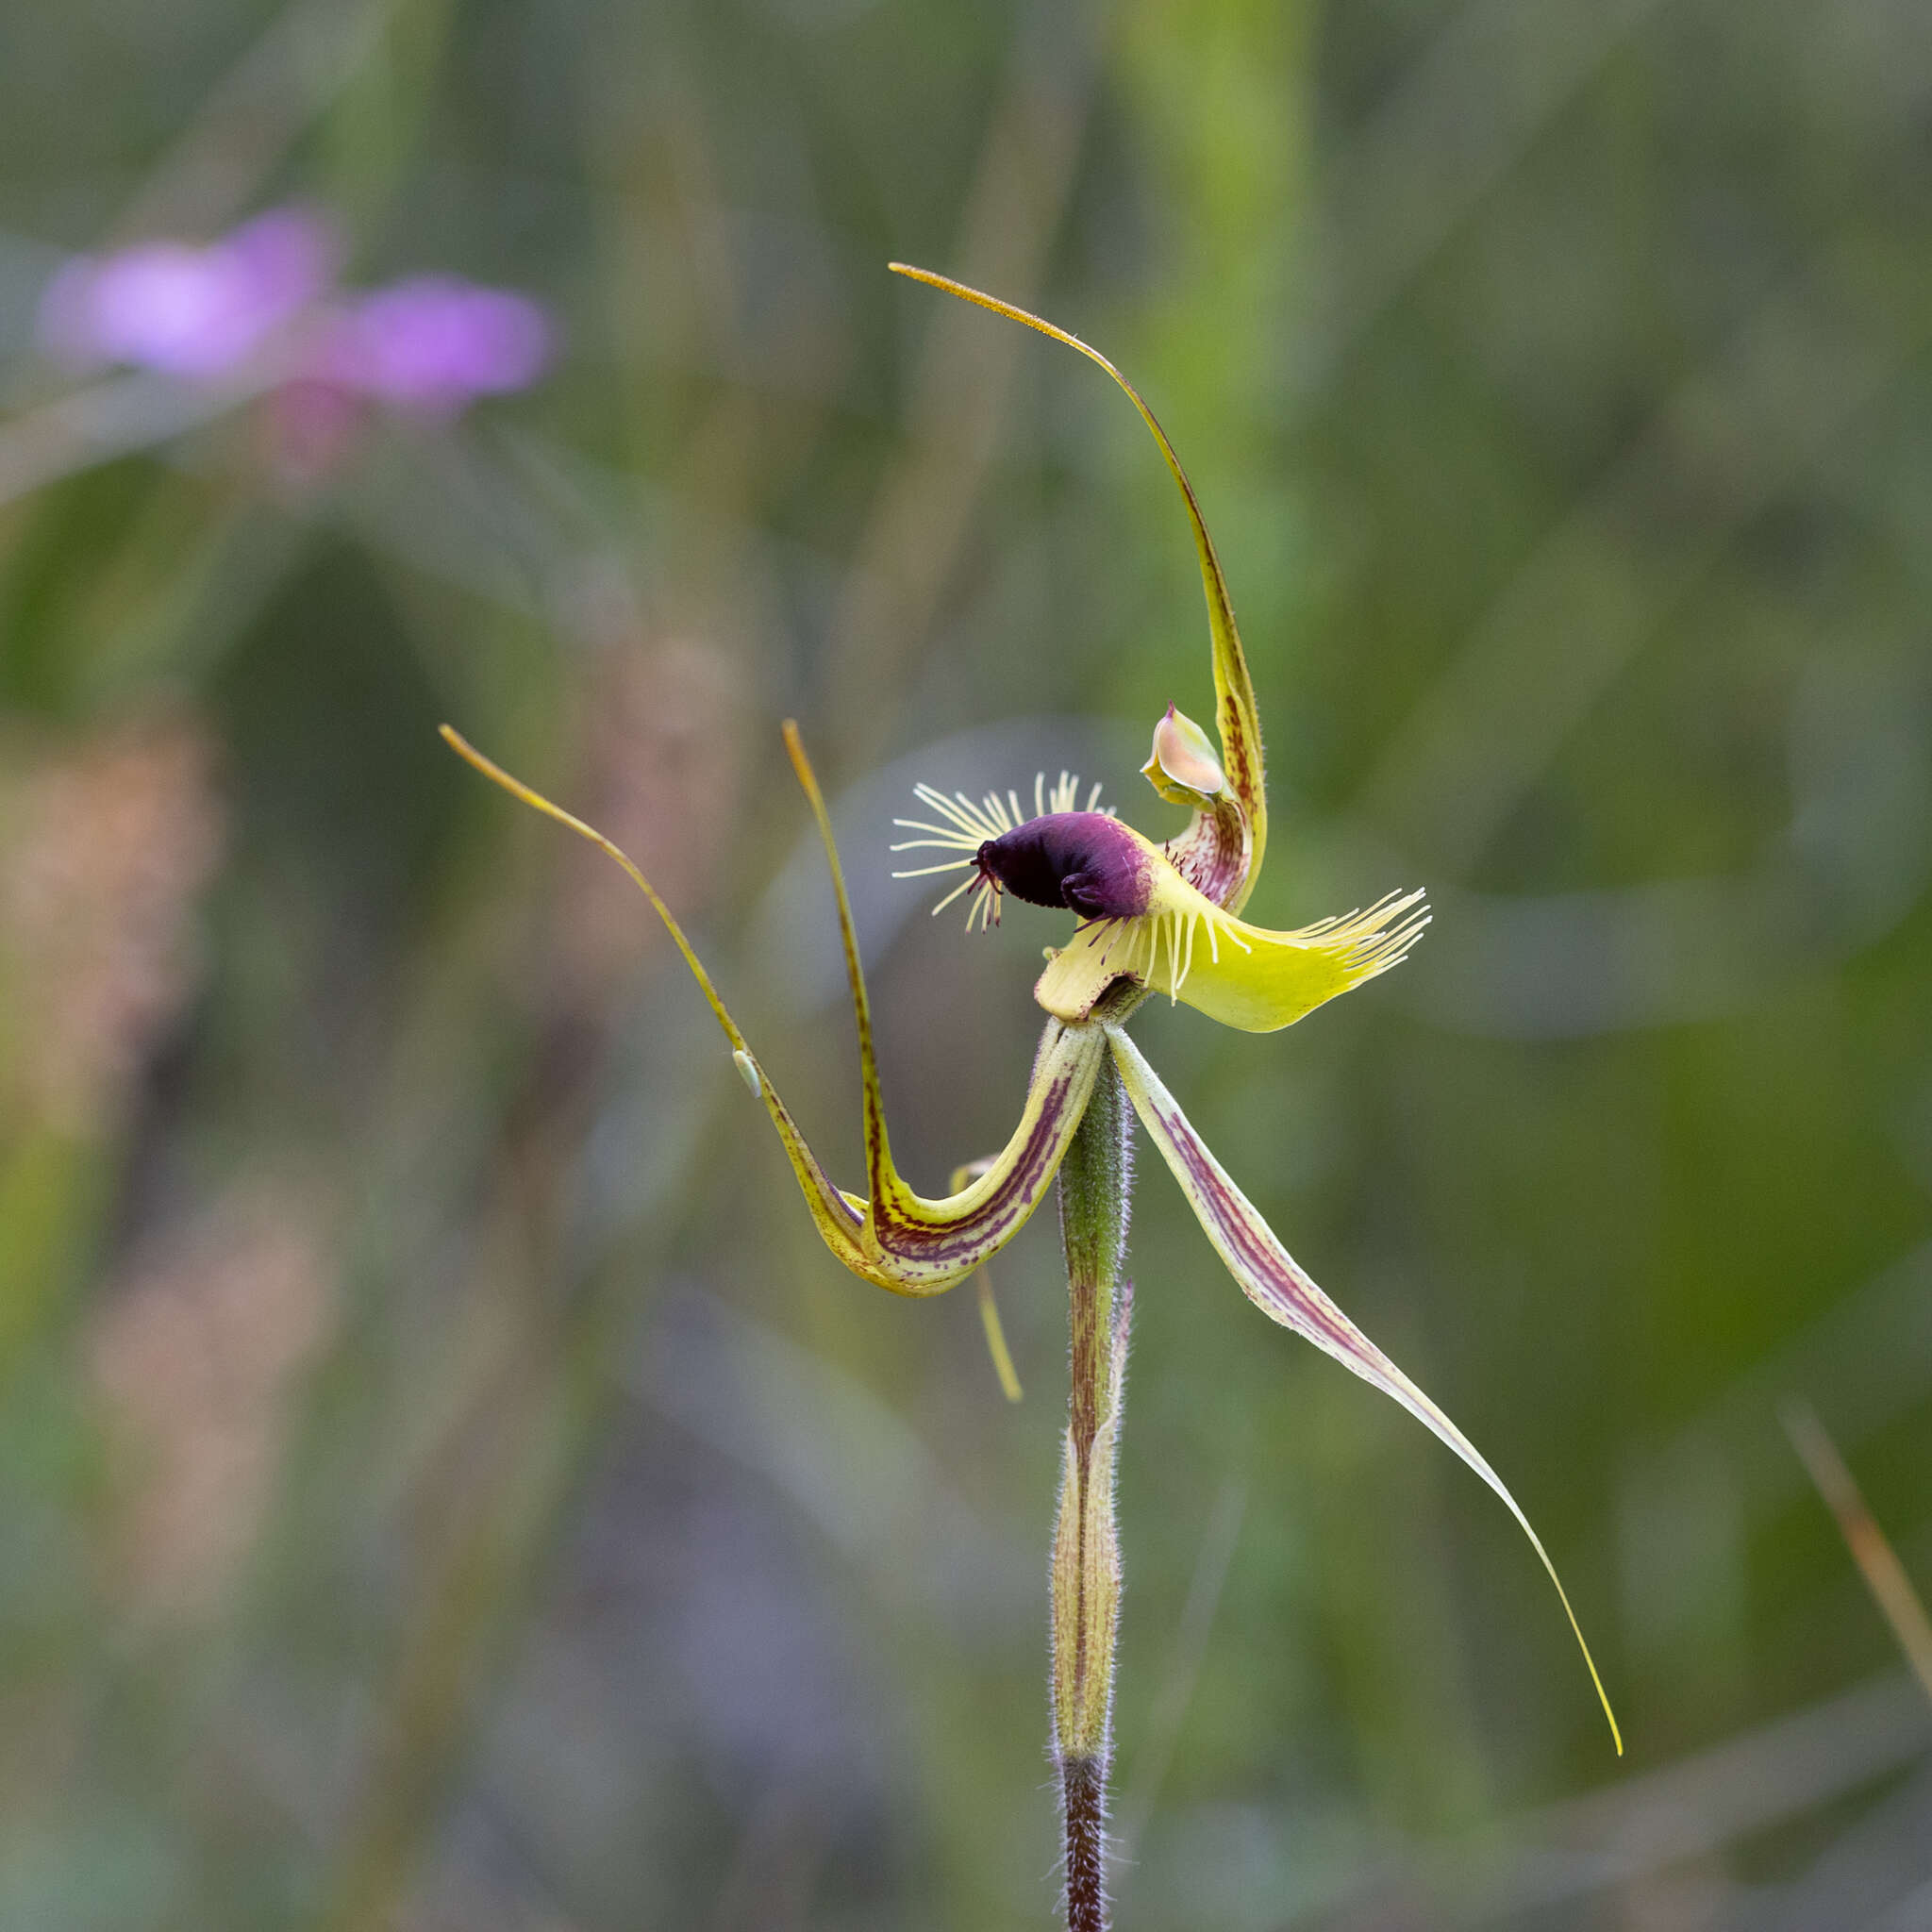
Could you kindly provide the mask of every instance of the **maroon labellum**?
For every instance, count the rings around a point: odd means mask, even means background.
[[[1101,812],[1055,812],[1029,820],[979,846],[974,862],[979,874],[1026,902],[1047,908],[1066,908],[1088,919],[1135,917],[1146,911],[1152,894],[1148,858],[1135,836],[1115,818]]]

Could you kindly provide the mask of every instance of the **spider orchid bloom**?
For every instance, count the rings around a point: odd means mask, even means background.
[[[1291,932],[1274,933],[1239,920],[1190,876],[1190,863],[1200,864],[1212,889],[1227,889],[1240,874],[1213,844],[1201,860],[1201,835],[1213,822],[1198,809],[1195,827],[1167,846],[1157,845],[1108,812],[1070,809],[1073,782],[1063,775],[1049,800],[1036,780],[1036,815],[1023,819],[1014,794],[974,802],[921,786],[915,795],[942,824],[901,819],[895,824],[924,835],[892,847],[955,849],[967,857],[896,873],[900,878],[966,869],[970,875],[933,908],[935,914],[969,891],[967,927],[997,923],[1001,897],[1007,891],[1034,905],[1072,909],[1083,919],[1071,942],[1055,952],[1035,991],[1040,1006],[1069,1024],[1087,1021],[1107,991],[1123,978],[1189,1003],[1224,1024],[1248,1031],[1277,1031],[1332,996],[1396,964],[1427,924],[1420,891],[1391,895],[1368,909]],[[1171,708],[1157,728],[1155,752],[1143,771],[1167,776],[1162,741],[1204,738],[1199,727]]]
[[[671,935],[724,1032],[741,1077],[769,1112],[818,1229],[834,1256],[854,1274],[899,1295],[927,1297],[956,1285],[1003,1249],[1047,1196],[1109,1057],[1134,1109],[1241,1291],[1270,1319],[1303,1337],[1412,1413],[1491,1488],[1527,1537],[1557,1592],[1621,1752],[1621,1736],[1589,1649],[1547,1553],[1509,1490],[1445,1413],[1340,1309],[1295,1261],[1212,1154],[1124,1027],[1147,996],[1163,992],[1242,1031],[1274,1031],[1399,962],[1426,923],[1420,891],[1390,895],[1367,909],[1279,933],[1239,918],[1260,870],[1267,827],[1260,732],[1251,681],[1219,562],[1191,488],[1161,426],[1128,380],[1092,347],[1040,318],[935,274],[894,263],[893,270],[1028,325],[1095,361],[1121,387],[1151,431],[1183,498],[1207,594],[1219,743],[1172,706],[1157,724],[1144,774],[1159,796],[1194,813],[1183,833],[1158,844],[1098,808],[1098,786],[1080,806],[1075,780],[1036,781],[1031,816],[1012,792],[974,799],[920,786],[915,794],[928,817],[895,822],[914,835],[892,848],[958,855],[895,874],[966,874],[933,911],[967,897],[969,928],[997,923],[1003,894],[1075,913],[1079,922],[1038,979],[1036,999],[1048,1014],[1018,1124],[1001,1153],[955,1171],[953,1193],[935,1200],[914,1192],[893,1164],[882,1104],[865,981],[827,809],[793,722],[783,726],[784,742],[826,852],[857,1027],[868,1192],[841,1191],[819,1163],[673,914],[636,865],[603,835],[505,773],[445,724],[442,735],[462,758],[507,791],[605,850],[640,888]],[[1003,1381],[1014,1391],[996,1328],[988,1323]]]

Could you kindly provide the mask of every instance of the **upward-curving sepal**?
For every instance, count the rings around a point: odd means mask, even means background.
[[[858,1028],[870,1199],[847,1193],[833,1185],[754,1055],[676,920],[636,864],[605,836],[508,774],[445,724],[441,736],[468,763],[518,799],[572,830],[608,855],[639,887],[673,939],[728,1041],[740,1074],[767,1108],[821,1235],[837,1259],[855,1274],[892,1292],[916,1297],[938,1293],[958,1282],[1006,1244],[1045,1197],[1090,1098],[1108,1042],[1102,1025],[1049,1023],[1039,1049],[1021,1120],[1007,1146],[963,1189],[941,1200],[925,1199],[907,1186],[891,1161],[877,1076],[868,1001],[841,869],[822,795],[792,723],[786,723],[785,742],[820,829],[830,865]]]
[[[1274,1322],[1296,1332],[1401,1405],[1448,1445],[1501,1499],[1528,1539],[1555,1586],[1595,1687],[1620,1753],[1621,1735],[1592,1658],[1551,1560],[1524,1512],[1498,1475],[1440,1407],[1348,1319],[1298,1265],[1219,1163],[1128,1036],[1116,1026],[1108,1028],[1116,1064],[1140,1119],[1180,1184],[1204,1229],[1247,1297]]]
[[[1209,619],[1218,724],[1229,793],[1245,824],[1245,863],[1237,878],[1216,874],[1216,887],[1225,882],[1225,896],[1213,890],[1208,893],[1231,911],[1240,911],[1259,874],[1266,841],[1266,804],[1261,738],[1252,684],[1220,562],[1189,479],[1161,425],[1133,385],[1105,356],[1075,336],[1022,308],[931,271],[894,261],[891,270],[1021,323],[1077,351],[1103,369],[1124,392],[1152,433],[1182,495],[1197,551]],[[1227,845],[1224,831],[1214,834],[1218,847]],[[1198,826],[1182,841],[1204,837]]]

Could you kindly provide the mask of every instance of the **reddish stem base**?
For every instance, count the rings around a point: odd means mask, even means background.
[[[1063,1815],[1065,1823],[1066,1914],[1069,1932],[1107,1932],[1108,1918],[1105,1890],[1105,1843],[1106,1766],[1089,1757],[1065,1759],[1060,1767]]]

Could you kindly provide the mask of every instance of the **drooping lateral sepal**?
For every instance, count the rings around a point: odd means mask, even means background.
[[[1006,1244],[1045,1197],[1085,1109],[1108,1049],[1102,1027],[1047,1024],[1019,1124],[1007,1145],[968,1186],[939,1201],[920,1196],[905,1183],[892,1162],[879,1086],[867,994],[841,869],[824,804],[793,724],[786,724],[786,744],[824,840],[831,873],[858,1030],[869,1196],[839,1190],[818,1161],[673,914],[634,861],[604,835],[503,771],[446,725],[443,738],[472,766],[518,799],[575,832],[608,855],[638,886],[673,939],[731,1047],[737,1072],[768,1110],[819,1232],[837,1259],[860,1277],[901,1295],[924,1296],[951,1288]]]
[[[731,1046],[733,1060],[747,1088],[762,1102],[779,1136],[816,1226],[832,1253],[848,1267],[861,1273],[865,1257],[859,1243],[862,1206],[838,1189],[827,1176],[722,999],[678,922],[634,861],[600,832],[523,783],[475,748],[451,726],[443,724],[440,735],[466,762],[515,798],[565,826],[607,854],[639,888],[669,933]]]
[[[877,1191],[866,1208],[860,1239],[871,1266],[856,1269],[880,1285],[908,1296],[934,1293],[955,1285],[1006,1245],[1046,1197],[1090,1100],[1106,1051],[1105,1031],[1098,1025],[1068,1026],[1049,1022],[1038,1050],[1021,1119],[1005,1148],[966,1189],[944,1199],[931,1200],[914,1193],[890,1170],[892,1188]]]
[[[1443,1411],[1349,1319],[1294,1260],[1197,1134],[1144,1058],[1121,1028],[1108,1027],[1114,1061],[1141,1123],[1183,1189],[1205,1232],[1248,1299],[1272,1320],[1300,1335],[1398,1403],[1457,1454],[1496,1494],[1524,1531],[1555,1586],[1621,1752],[1621,1735],[1592,1658],[1556,1570],[1528,1519],[1501,1479]]]

